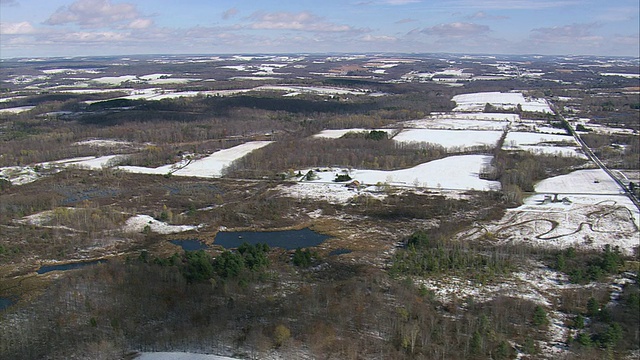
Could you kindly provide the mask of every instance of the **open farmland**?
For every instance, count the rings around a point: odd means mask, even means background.
[[[615,75],[601,59],[538,57],[479,58],[449,55],[348,56],[308,55],[122,57],[3,62],[0,108],[0,331],[2,358],[72,358],[205,359],[367,358],[379,359],[472,358],[568,359],[634,356],[638,351],[636,311],[640,213],[632,194],[638,192],[638,91],[627,94],[638,78]],[[268,243],[277,233],[312,231],[324,238],[319,245],[279,247],[240,245],[256,232]],[[636,62],[616,62],[616,72],[632,71]],[[621,182],[615,182],[593,157],[597,156]],[[221,235],[229,235],[238,246],[223,246]],[[623,334],[619,339],[605,337],[614,330]],[[573,73],[555,72],[557,67],[569,68]]]

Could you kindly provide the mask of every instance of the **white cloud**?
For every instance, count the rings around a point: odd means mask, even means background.
[[[562,1],[552,0],[458,0],[450,2],[452,6],[464,8],[485,9],[497,9],[520,10],[525,10],[546,9],[570,6],[580,5],[582,1],[576,0],[566,0]]]
[[[285,12],[275,12],[271,13],[259,12],[251,15],[249,19],[253,21],[248,27],[252,29],[265,30],[291,30],[317,32],[349,32],[357,30],[348,25],[342,25],[324,21],[324,19],[309,12],[301,12],[297,13]]]
[[[384,3],[392,5],[403,5],[413,3],[418,3],[422,1],[418,0],[385,0]]]
[[[237,15],[240,12],[236,9],[238,8],[232,8],[227,10],[222,14],[222,18],[226,20],[231,18]]]
[[[373,42],[394,42],[398,40],[396,37],[390,36],[386,36],[382,35],[380,36],[376,36],[369,34],[367,34],[361,38],[362,41]]]
[[[466,17],[467,19],[472,20],[502,20],[507,19],[510,17],[504,16],[499,16],[487,14],[487,13],[483,11],[479,11],[475,13]]]
[[[590,43],[602,41],[603,37],[591,34],[593,29],[599,27],[598,24],[595,24],[572,24],[563,26],[559,26],[531,29],[531,38],[538,43],[550,43],[573,44],[585,42],[589,42]]]
[[[420,30],[420,32],[430,35],[449,38],[451,37],[455,38],[464,37],[474,37],[486,34],[491,30],[488,26],[464,22],[454,22],[452,23],[442,24]]]
[[[112,43],[118,41],[126,40],[128,35],[117,32],[69,32],[61,35],[60,39],[62,42],[99,43],[105,43],[103,42]]]
[[[139,18],[130,22],[127,27],[131,29],[145,29],[150,27],[153,25],[153,21],[149,19]]]
[[[118,24],[127,23],[132,24],[137,21],[142,20],[141,15],[133,4],[127,3],[119,3],[115,4],[108,0],[78,0],[68,6],[64,6],[60,8],[45,21],[45,24],[52,25],[77,24],[83,27],[90,28],[113,27]],[[145,22],[137,22],[138,26]],[[148,25],[150,20],[146,20]]]
[[[32,34],[36,32],[36,30],[29,22],[23,21],[25,22],[13,23],[0,23],[0,34],[5,35],[17,35]]]
[[[402,19],[395,22],[395,24],[402,24],[414,22],[417,22],[418,20],[411,18],[404,18],[406,19]]]

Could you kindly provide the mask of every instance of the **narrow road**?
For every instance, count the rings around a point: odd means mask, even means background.
[[[623,183],[620,179],[616,177],[613,173],[592,151],[576,132],[569,122],[557,111],[554,105],[549,102],[554,113],[559,117],[571,134],[576,140],[580,145],[585,155],[606,173],[610,177],[613,179],[640,211],[640,202],[633,192],[630,191],[627,185]]]

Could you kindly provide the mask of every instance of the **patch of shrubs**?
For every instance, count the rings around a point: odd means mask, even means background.
[[[177,253],[167,258],[155,258],[152,263],[162,266],[178,266],[181,272],[188,282],[199,282],[208,280],[217,277],[221,279],[226,279],[239,277],[242,275],[261,272],[269,266],[268,253],[270,249],[268,245],[264,244],[251,245],[244,243],[234,251],[225,251],[214,258],[203,250],[193,251],[185,251],[181,256]],[[144,262],[148,262],[148,255],[141,255],[139,259]]]
[[[557,270],[566,273],[572,283],[582,284],[590,282],[602,280],[605,276],[618,273],[618,271],[623,264],[624,260],[617,246],[613,248],[608,243],[603,249],[601,253],[579,253],[572,247],[568,248],[560,253],[556,254],[554,261],[548,265]]]

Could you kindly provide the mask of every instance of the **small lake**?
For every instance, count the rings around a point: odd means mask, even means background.
[[[10,298],[6,298],[0,297],[0,311],[2,311],[6,309],[15,303],[15,301],[14,300]]]
[[[203,250],[208,248],[208,245],[196,239],[191,239],[187,240],[174,240],[168,241],[173,244],[181,247],[185,251],[192,251]]]
[[[293,250],[299,248],[304,248],[316,246],[327,240],[329,236],[317,233],[307,228],[300,230],[272,231],[247,231],[225,232],[218,232],[214,240],[214,245],[219,245],[227,249],[236,248],[245,242],[251,245],[260,243],[264,243],[271,247],[277,247],[289,250]]]
[[[37,272],[39,274],[44,274],[53,271],[60,271],[71,270],[81,268],[87,266],[93,265],[107,262],[103,259],[92,261],[60,264],[43,266],[38,269]]]

